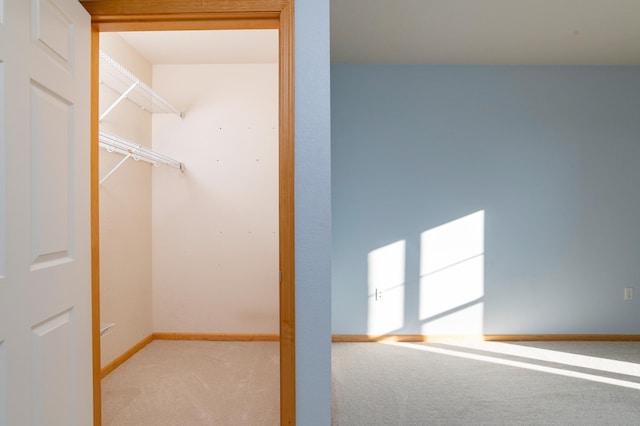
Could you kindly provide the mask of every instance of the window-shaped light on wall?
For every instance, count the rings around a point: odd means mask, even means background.
[[[483,333],[484,258],[484,211],[482,210],[423,232],[421,236],[420,275],[420,316],[423,334],[440,334],[477,335]]]

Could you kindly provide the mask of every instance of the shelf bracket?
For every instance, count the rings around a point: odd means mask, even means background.
[[[101,186],[106,180],[132,156],[132,152],[129,152],[115,167],[100,180],[99,185]]]
[[[103,114],[99,117],[99,122],[103,122],[102,121],[120,102],[124,100],[133,89],[137,86],[138,86],[138,82],[136,81],[124,92],[121,95]]]

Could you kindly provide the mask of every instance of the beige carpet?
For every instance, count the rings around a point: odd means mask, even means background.
[[[480,342],[453,344],[418,344],[346,343],[334,344],[332,361],[333,391],[332,422],[334,426],[449,425],[640,425],[640,342],[538,342],[518,343]],[[154,341],[103,380],[103,425],[111,426],[279,425],[279,376],[278,342],[222,342]]]
[[[154,341],[102,380],[103,426],[179,426],[220,425],[279,425],[279,358],[277,342],[224,342],[182,341]]]
[[[481,342],[456,344],[404,343],[391,344],[377,343],[334,343],[332,361],[333,391],[333,426],[448,425],[516,425],[603,426],[640,425],[640,342],[534,342],[520,343]]]

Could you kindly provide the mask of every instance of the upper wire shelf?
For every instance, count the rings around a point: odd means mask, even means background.
[[[127,99],[141,108],[150,112],[159,113],[173,113],[183,118],[184,114],[160,96],[156,92],[128,70],[113,59],[104,52],[100,50],[100,83],[110,88],[121,95],[107,110],[101,114],[99,120],[102,121],[122,100]]]

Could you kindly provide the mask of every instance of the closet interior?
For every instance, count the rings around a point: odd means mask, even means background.
[[[237,336],[277,336],[279,327],[278,194],[278,47],[277,30],[247,30],[243,31],[208,31],[100,33],[100,142],[99,175],[101,364],[104,369],[154,334],[187,337],[220,335]]]

